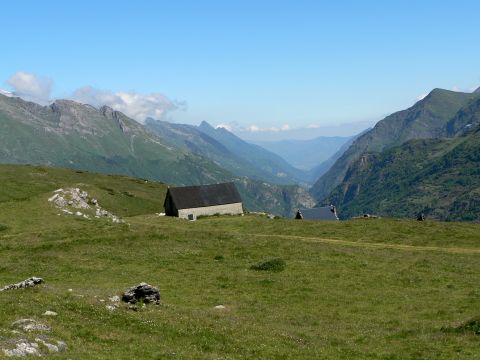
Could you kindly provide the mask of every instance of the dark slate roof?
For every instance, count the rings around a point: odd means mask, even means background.
[[[307,220],[338,220],[336,213],[332,211],[330,206],[326,206],[328,207],[324,207],[305,209],[300,209],[298,210],[297,214],[300,213],[302,219]]]
[[[234,183],[222,183],[218,184],[196,186],[192,186],[169,188],[168,191],[177,209],[182,209],[195,208],[219,205],[237,203],[243,202],[238,192]]]

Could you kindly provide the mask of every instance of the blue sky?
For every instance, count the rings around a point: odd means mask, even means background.
[[[266,129],[277,130],[375,121],[390,113],[411,106],[418,97],[436,87],[466,91],[480,85],[480,61],[479,32],[480,2],[464,0],[452,1],[259,1],[40,1],[4,1],[0,15],[3,37],[0,61],[0,89],[21,91],[15,86],[29,86],[25,77],[14,77],[19,71],[40,78],[40,84],[49,85],[42,95],[50,98],[69,97],[107,103],[123,102],[123,109],[132,104],[131,116],[156,115],[174,121],[197,124],[204,119],[215,125],[227,124],[256,132]],[[157,112],[148,112],[157,105]],[[147,111],[137,109],[143,106]]]

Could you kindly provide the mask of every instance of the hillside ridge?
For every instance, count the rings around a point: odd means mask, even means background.
[[[456,92],[437,88],[433,90],[424,98],[405,110],[401,110],[386,117],[377,123],[374,128],[357,138],[345,152],[324,175],[320,177],[310,190],[311,194],[320,202],[327,197],[332,190],[342,182],[350,166],[361,157],[364,152],[380,152],[391,147],[398,146],[409,140],[435,138],[445,136],[447,124],[460,110],[472,100],[478,97],[478,94]]]

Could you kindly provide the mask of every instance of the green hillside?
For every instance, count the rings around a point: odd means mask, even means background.
[[[445,131],[445,136],[452,137],[467,132],[480,125],[480,93],[479,89],[475,93],[476,97],[470,100],[463,108],[459,110],[456,114],[447,124]]]
[[[320,177],[311,190],[312,195],[320,202],[324,200],[336,186],[342,182],[350,166],[360,158],[365,152],[379,152],[392,147],[400,145],[409,140],[416,139],[426,139],[442,137],[446,136],[447,126],[453,126],[448,122],[465,106],[470,105],[470,101],[480,97],[479,93],[463,93],[438,89],[434,89],[429,95],[408,109],[394,113],[377,123],[375,127],[358,138],[324,175]]]
[[[32,288],[0,292],[0,357],[19,337],[34,342],[37,338],[62,340],[67,344],[65,352],[50,358],[79,359],[169,359],[320,359],[474,359],[478,357],[478,334],[464,323],[478,324],[480,297],[477,289],[480,266],[480,224],[383,220],[332,222],[315,222],[275,219],[258,216],[233,216],[205,218],[194,222],[158,216],[165,191],[165,185],[127,177],[98,175],[67,170],[27,166],[0,166],[0,287],[33,276],[44,277],[45,284]],[[105,218],[88,219],[63,213],[47,200],[58,187],[78,187],[95,196],[105,209],[122,217],[125,223],[116,224]],[[132,312],[122,303],[112,311],[105,308],[113,303],[109,298],[144,280],[161,290],[161,305],[148,305]],[[51,332],[12,332],[11,323],[27,317],[52,328]],[[280,258],[286,263],[285,270],[277,272],[252,270],[252,265]],[[53,317],[41,315],[48,310],[59,314]]]
[[[480,221],[480,126],[462,136],[451,139],[414,140],[380,153],[366,153],[350,167],[344,180],[331,194],[327,201],[336,204],[342,218],[369,213],[394,217],[413,217],[421,211],[429,217],[445,220],[469,220]]]
[[[171,135],[163,137],[153,134],[142,125],[120,113],[107,107],[99,109],[72,101],[58,100],[49,106],[43,106],[14,97],[8,97],[0,94],[0,163],[9,164],[31,164],[56,166],[112,174],[132,176],[159,181],[173,185],[193,185],[235,181],[249,210],[266,211],[281,215],[291,215],[295,208],[313,205],[313,201],[306,191],[297,186],[272,185],[262,180],[256,180],[237,175],[225,169],[225,162],[210,160],[207,144],[198,144],[206,149],[203,153],[192,152],[190,148],[173,143]],[[243,162],[245,174],[247,165]],[[255,171],[252,166],[252,176]]]

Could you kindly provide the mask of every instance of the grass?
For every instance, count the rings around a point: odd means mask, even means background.
[[[456,328],[479,316],[480,228],[479,224],[427,222],[386,219],[372,221],[314,222],[267,218],[258,216],[204,218],[195,222],[156,216],[162,209],[165,185],[123,177],[113,177],[46,168],[0,166],[0,182],[9,185],[0,187],[0,221],[6,228],[0,232],[0,287],[33,276],[42,276],[47,283],[36,288],[0,293],[0,329],[8,330],[11,323],[21,318],[34,318],[52,327],[52,336],[67,342],[67,352],[59,357],[79,359],[129,358],[228,359],[258,358],[265,359],[453,359],[475,359],[480,355],[480,338],[472,331],[444,331],[445,327]],[[77,185],[95,195],[104,208],[125,218],[127,224],[114,224],[105,219],[86,220],[62,215],[47,201],[53,189]],[[109,297],[143,281],[159,287],[162,299],[161,305],[141,307],[136,313],[121,307],[112,313],[105,309]],[[282,272],[252,271],[249,267],[270,259],[283,259],[288,265]],[[58,312],[58,317],[48,318],[40,315],[47,310]]]

